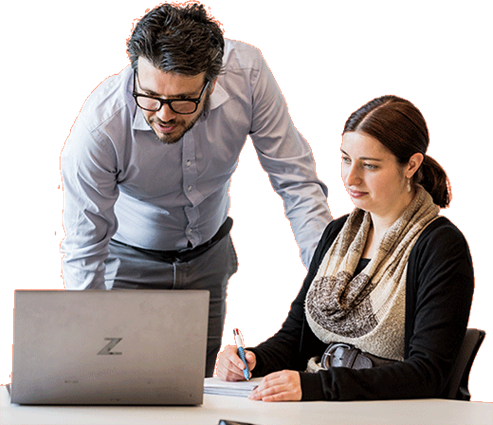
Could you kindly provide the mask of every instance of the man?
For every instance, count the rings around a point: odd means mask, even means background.
[[[292,124],[283,98],[259,51],[242,43],[224,40],[221,29],[200,4],[189,3],[185,6],[163,5],[146,14],[135,27],[127,46],[131,65],[119,74],[104,81],[88,98],[68,138],[62,154],[62,169],[65,201],[64,222],[66,237],[62,245],[65,285],[71,289],[105,288],[150,289],[206,289],[210,291],[209,337],[206,376],[212,375],[224,325],[226,286],[229,278],[237,270],[237,259],[229,233],[233,221],[228,217],[230,179],[247,136],[251,137],[263,167],[268,173],[274,189],[283,198],[286,212],[300,246],[304,264],[308,265],[321,233],[331,218],[326,201],[327,189],[317,178],[310,148]]]

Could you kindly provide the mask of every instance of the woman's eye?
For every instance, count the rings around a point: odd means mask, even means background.
[[[365,162],[364,167],[369,170],[374,170],[378,169],[378,166],[373,164],[366,163]]]
[[[348,163],[352,162],[350,160],[350,158],[343,156],[341,160],[342,160],[343,163]]]

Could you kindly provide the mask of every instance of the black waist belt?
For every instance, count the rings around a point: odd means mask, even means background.
[[[212,238],[208,241],[194,248],[188,249],[169,251],[152,250],[128,245],[118,241],[113,241],[115,242],[129,247],[133,249],[151,256],[159,258],[162,261],[170,263],[179,262],[187,262],[196,258],[209,249],[227,235],[230,231],[234,222],[231,217],[228,217],[223,224]]]
[[[354,369],[367,369],[393,363],[395,362],[394,360],[381,358],[360,350],[352,345],[341,343],[330,343],[328,346],[321,359],[321,366],[327,369],[331,367],[344,367]]]

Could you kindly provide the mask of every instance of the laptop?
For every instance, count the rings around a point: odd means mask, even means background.
[[[16,290],[14,296],[14,333],[11,402],[20,404],[195,405],[202,404],[206,356],[209,292],[200,290],[84,290]]]

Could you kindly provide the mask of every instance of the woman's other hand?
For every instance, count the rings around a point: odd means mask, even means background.
[[[295,371],[285,370],[284,371],[276,372],[270,374],[264,377],[260,384],[250,394],[249,398],[253,400],[260,400],[268,402],[279,401],[300,401],[302,396],[300,377],[299,373]]]

